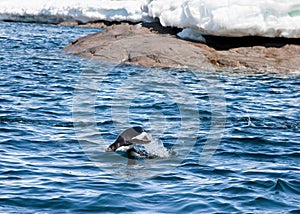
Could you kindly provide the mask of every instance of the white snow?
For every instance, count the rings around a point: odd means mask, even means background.
[[[181,31],[181,32],[177,34],[180,38],[190,40],[197,41],[199,42],[206,43],[206,41],[204,37],[202,35],[200,31],[194,29],[188,28],[186,28]]]
[[[289,0],[287,1],[279,0],[180,0],[73,0],[4,0],[0,0],[0,20],[5,20],[25,22],[56,23],[63,21],[79,21],[84,22],[100,20],[115,21],[127,21],[136,22],[156,19],[157,17],[163,26],[175,26],[185,29],[178,35],[184,38],[194,39],[200,41],[204,41],[201,35],[205,34],[225,36],[249,36],[251,35],[273,37],[279,37],[300,38],[300,0]]]
[[[182,0],[178,1],[168,0],[152,0],[148,5],[148,15],[151,17],[157,17],[163,26],[174,26],[182,28],[189,28],[197,30],[203,34],[206,34],[222,36],[249,36],[253,35],[271,37],[288,37],[295,38],[300,37],[300,0],[290,0],[286,1],[280,0],[197,0]]]
[[[65,0],[15,0],[0,0],[0,20],[4,20],[28,22],[52,23],[56,24],[63,21],[79,21],[84,23],[86,22],[99,20],[116,21],[126,21],[137,22],[142,20],[141,1],[131,0]]]

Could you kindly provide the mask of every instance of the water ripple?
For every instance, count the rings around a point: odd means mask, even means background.
[[[300,118],[300,79],[298,75],[262,74],[256,73],[239,75],[232,72],[219,71],[215,74],[225,94],[227,111],[217,116],[221,117],[226,113],[226,127],[220,144],[211,159],[206,164],[199,164],[199,158],[207,141],[210,131],[212,106],[204,84],[212,76],[204,71],[197,76],[187,70],[173,69],[159,69],[128,66],[119,66],[108,72],[109,66],[96,64],[76,56],[68,56],[61,50],[67,43],[80,36],[100,30],[96,29],[0,22],[1,33],[0,38],[0,156],[0,213],[83,213],[96,212],[117,213],[121,212],[150,213],[299,213],[300,189],[299,132]],[[88,120],[89,112],[79,112],[85,120],[81,121],[82,129],[96,123],[97,131],[82,134],[87,138],[95,140],[103,138],[103,148],[114,141],[119,133],[117,125],[141,125],[150,130],[154,131],[153,136],[163,142],[166,147],[171,148],[179,138],[190,142],[195,134],[196,143],[181,163],[168,160],[138,160],[135,165],[129,165],[126,159],[118,159],[117,154],[109,154],[95,146],[98,163],[91,161],[77,141],[72,115],[74,89],[82,71],[98,80],[98,92],[94,87],[90,87],[90,93],[96,93],[94,121]],[[193,133],[195,112],[190,100],[195,99],[199,120],[197,131]],[[80,101],[83,110],[89,108],[90,100],[84,99]],[[186,132],[181,132],[182,120],[188,124]],[[112,108],[118,111],[119,117],[113,117]],[[173,96],[179,91],[187,97]],[[129,108],[129,116],[123,113]],[[183,109],[185,115],[180,114]]]

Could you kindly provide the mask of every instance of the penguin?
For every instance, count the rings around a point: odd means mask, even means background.
[[[135,126],[127,129],[120,134],[115,141],[115,142],[110,145],[105,151],[108,152],[123,152],[124,155],[130,159],[141,158],[156,158],[156,156],[155,155],[151,155],[144,150],[138,148],[140,145],[147,144],[151,143],[152,139],[150,134],[145,131],[145,129],[139,126]]]

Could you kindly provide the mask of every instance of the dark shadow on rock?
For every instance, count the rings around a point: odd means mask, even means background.
[[[235,48],[245,47],[262,46],[267,48],[271,47],[278,48],[284,47],[286,45],[292,44],[296,45],[300,45],[300,38],[282,38],[276,37],[278,38],[262,37],[255,36],[239,37],[232,37],[210,36],[204,36],[206,40],[206,45],[207,45],[217,50],[227,50]]]
[[[142,23],[142,27],[144,27],[149,29],[151,29],[149,30],[153,32],[153,31],[160,34],[164,34],[177,35],[177,33],[181,32],[182,30],[181,28],[173,27],[164,27],[158,22],[144,22],[146,23]]]
[[[235,37],[213,36],[204,36],[206,40],[206,45],[217,50],[227,50],[235,48],[249,47],[258,46],[262,46],[267,48],[272,47],[276,48],[280,48],[290,44],[300,45],[300,38],[286,38],[278,37],[274,38],[268,37],[253,36],[239,37]],[[161,34],[165,34],[176,35],[183,30],[182,28],[172,27],[165,27],[160,24],[157,19],[157,22],[141,23],[143,27],[150,29],[150,31],[155,32]]]

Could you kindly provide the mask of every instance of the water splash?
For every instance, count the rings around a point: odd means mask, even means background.
[[[152,142],[146,145],[144,145],[145,148],[148,153],[154,156],[156,156],[160,158],[170,158],[172,156],[172,152],[165,147],[161,141],[152,141]]]

